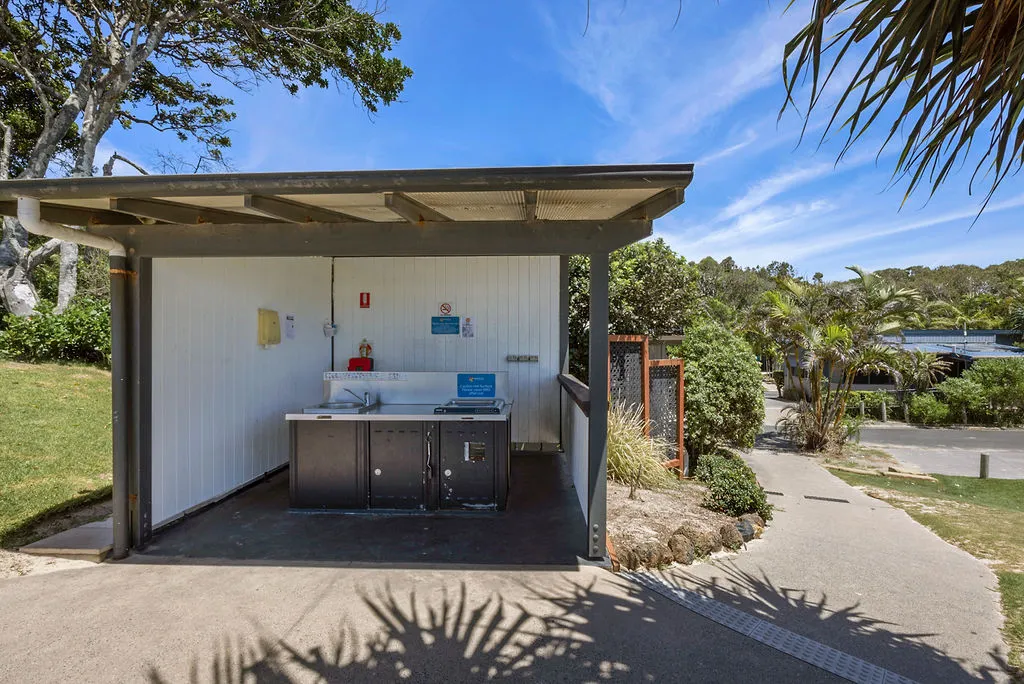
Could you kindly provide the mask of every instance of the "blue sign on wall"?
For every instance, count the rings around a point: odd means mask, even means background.
[[[456,316],[433,316],[431,319],[431,334],[436,335],[459,335],[460,331],[460,317]]]
[[[461,373],[457,375],[457,396],[460,398],[494,398],[496,395],[496,375],[492,373],[490,374],[465,374]]]

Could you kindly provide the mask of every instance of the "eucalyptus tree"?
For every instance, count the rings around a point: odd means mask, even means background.
[[[19,108],[0,110],[6,117],[3,128],[10,143],[4,173],[20,177],[42,177],[62,160],[74,176],[93,176],[98,145],[111,126],[147,127],[195,144],[205,158],[220,161],[231,142],[228,126],[234,117],[233,102],[214,84],[248,92],[266,83],[277,83],[294,95],[303,88],[349,86],[357,100],[371,112],[396,100],[412,71],[389,52],[402,35],[395,23],[380,21],[380,8],[357,9],[344,0],[237,1],[228,0],[7,0],[0,9],[0,83],[33,96]],[[16,221],[5,219],[0,254],[0,303],[19,316],[33,312],[39,300],[29,278],[33,267],[27,234]],[[74,262],[78,248],[68,243],[47,243],[48,250],[60,249],[63,261]],[[19,116],[32,118],[35,128],[13,125]],[[60,288],[73,291],[74,278],[64,277]],[[73,134],[75,143],[68,149],[67,141]]]

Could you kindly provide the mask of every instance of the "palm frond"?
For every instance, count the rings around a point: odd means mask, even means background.
[[[1007,175],[1022,168],[1024,157],[1024,0],[1009,0],[908,2],[904,0],[814,0],[810,20],[785,47],[783,73],[787,94],[782,110],[796,105],[796,91],[808,77],[811,83],[806,118],[817,105],[841,63],[853,54],[855,45],[864,53],[851,81],[843,88],[822,136],[825,140],[835,129],[846,130],[846,141],[840,157],[884,114],[894,114],[883,148],[899,138],[903,139],[893,178],[908,179],[904,200],[922,185],[929,185],[931,195],[967,157],[977,136],[985,140],[971,182],[982,180],[988,184],[986,203]]]

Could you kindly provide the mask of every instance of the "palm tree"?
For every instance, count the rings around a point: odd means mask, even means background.
[[[961,308],[949,302],[940,302],[935,306],[938,313],[931,321],[932,325],[939,328],[963,329],[991,329],[998,326],[998,322],[985,311],[972,311],[969,299]]]
[[[846,435],[844,422],[847,403],[855,378],[862,373],[884,372],[900,379],[899,351],[880,342],[880,335],[899,329],[913,312],[920,297],[916,290],[898,289],[877,276],[856,267],[850,267],[859,276],[851,285],[833,293],[824,287],[784,280],[778,289],[765,294],[769,308],[769,326],[786,355],[791,377],[799,377],[802,399],[800,406],[788,410],[780,424],[781,429],[806,449],[818,450],[843,441]]]
[[[952,366],[950,362],[940,359],[937,354],[927,352],[920,350],[914,350],[906,352],[901,365],[902,385],[904,389],[910,389],[925,390],[929,389],[939,382],[948,372]]]
[[[797,106],[796,98],[808,76],[811,84],[806,109],[807,115],[820,104],[832,78],[846,73],[845,60],[855,60],[852,78],[842,83],[838,100],[823,98],[834,109],[822,136],[826,139],[836,129],[846,129],[845,153],[883,114],[890,128],[883,145],[903,140],[894,175],[909,178],[906,197],[922,184],[930,185],[931,194],[970,154],[978,160],[974,178],[989,184],[986,203],[1007,175],[1024,164],[1024,107],[1019,106],[1024,95],[1024,6],[1021,2],[942,0],[921,1],[893,0],[814,0],[810,20],[786,46],[782,73],[787,91],[786,106]],[[973,146],[976,135],[987,139]]]

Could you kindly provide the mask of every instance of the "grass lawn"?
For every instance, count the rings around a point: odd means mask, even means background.
[[[51,514],[109,496],[111,479],[111,393],[109,372],[85,366],[40,365],[0,362],[0,517],[0,546],[15,546],[26,542],[33,523]]]
[[[1018,667],[1024,667],[1024,540],[1019,532],[1024,528],[1024,480],[1007,480],[935,475],[938,482],[906,480],[833,471],[835,475],[852,485],[869,488],[877,495],[893,505],[902,508],[916,520],[932,529],[936,534],[981,559],[989,561],[998,578],[1006,622],[1003,630],[1011,649],[1011,663]]]

